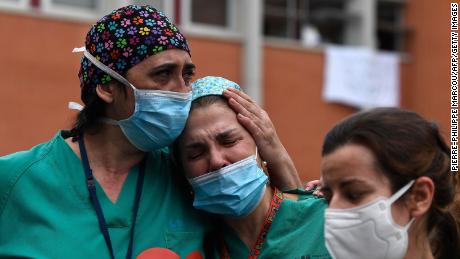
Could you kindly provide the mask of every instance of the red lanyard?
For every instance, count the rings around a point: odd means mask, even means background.
[[[248,259],[256,259],[260,255],[262,247],[264,243],[270,227],[275,218],[279,208],[283,199],[283,193],[276,188],[274,190],[274,194],[271,201],[270,205],[260,232],[257,239],[252,248],[249,254]],[[230,257],[228,250],[222,238],[221,240],[221,259],[229,259]]]

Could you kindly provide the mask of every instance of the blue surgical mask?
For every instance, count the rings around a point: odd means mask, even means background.
[[[140,150],[145,151],[152,151],[170,145],[181,133],[185,126],[191,105],[191,92],[185,93],[157,90],[148,90],[138,89],[127,80],[116,72],[102,63],[85,50],[77,49],[77,51],[84,51],[84,55],[96,66],[120,82],[134,90],[135,102],[135,111],[129,118],[117,121],[109,118],[104,118],[103,121],[108,123],[120,126],[124,134],[133,145]]]
[[[268,178],[258,165],[256,155],[251,156],[225,167],[194,178],[188,179],[194,191],[195,196],[193,206],[198,209],[206,211],[215,214],[231,217],[244,217],[251,213],[257,206],[260,202],[264,194]]]

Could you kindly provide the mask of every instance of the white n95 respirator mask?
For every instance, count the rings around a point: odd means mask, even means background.
[[[400,259],[404,257],[406,253],[408,245],[408,235],[407,231],[414,219],[413,219],[405,226],[397,225],[394,221],[391,212],[391,205],[405,193],[413,185],[414,179],[389,198],[381,197],[367,204],[349,209],[325,209],[325,233],[326,247],[334,259]]]

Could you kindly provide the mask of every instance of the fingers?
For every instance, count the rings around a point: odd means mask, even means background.
[[[226,89],[222,94],[230,100],[234,99],[233,100],[240,105],[236,106],[235,104],[235,108],[238,108],[237,112],[242,114],[246,116],[250,116],[251,112],[254,116],[259,117],[263,116],[262,115],[262,109],[247,95],[241,91],[231,88]]]
[[[250,97],[242,91],[238,90],[234,88],[228,88],[224,91],[224,95],[229,95],[231,97],[239,96],[240,97],[246,101],[249,102],[255,103],[252,99],[251,97]]]
[[[253,138],[257,140],[263,137],[263,131],[257,125],[254,121],[240,113],[237,116],[238,121],[243,125],[253,137]]]
[[[321,181],[319,180],[314,180],[307,182],[305,185],[305,190],[311,190],[315,188],[316,187],[320,188],[321,186]]]
[[[254,123],[260,128],[267,127],[268,129],[270,125],[266,125],[269,120],[269,119],[264,117],[263,112],[263,111],[259,113],[255,114],[256,113],[251,112],[240,104],[235,99],[231,98],[229,102],[230,107],[238,114],[240,114],[249,119]]]
[[[305,190],[309,191],[307,190],[311,190],[316,186],[310,182],[309,182],[304,186]]]
[[[324,194],[322,193],[320,188],[319,188],[313,192],[313,195],[317,197],[321,197],[320,198],[324,197]]]

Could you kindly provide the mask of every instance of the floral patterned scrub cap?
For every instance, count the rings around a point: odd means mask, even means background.
[[[222,95],[222,92],[228,88],[234,88],[241,91],[241,87],[234,82],[221,77],[208,76],[199,79],[192,83],[192,101],[205,96],[214,95]]]
[[[150,6],[145,6],[129,5],[118,9],[103,17],[92,26],[86,37],[85,46],[86,51],[102,63],[123,76],[131,68],[145,59],[162,51],[170,49],[181,49],[187,51],[190,56],[190,51],[185,37],[181,34],[176,26],[161,12]],[[78,75],[80,80],[81,92],[81,99],[86,104],[88,96],[94,94],[97,84],[104,84],[112,80],[112,77],[95,66],[86,56],[81,59],[81,67]]]

